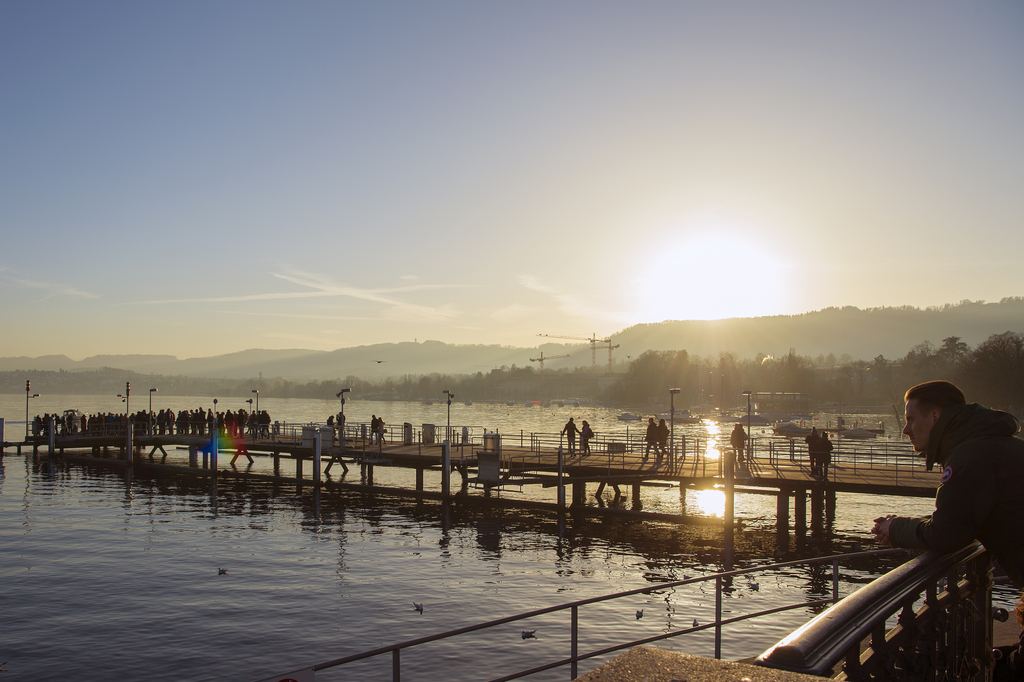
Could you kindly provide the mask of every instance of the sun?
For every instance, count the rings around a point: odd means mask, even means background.
[[[645,248],[632,283],[634,310],[641,322],[658,322],[671,319],[718,319],[779,314],[788,310],[791,300],[791,267],[783,249],[755,230],[710,224],[701,227],[692,227],[662,236]]]

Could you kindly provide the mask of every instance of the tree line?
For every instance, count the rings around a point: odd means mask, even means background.
[[[67,394],[122,394],[126,383],[131,381],[136,394],[142,395],[155,386],[164,395],[249,397],[255,388],[263,397],[335,399],[340,388],[350,388],[352,398],[395,400],[442,400],[444,389],[453,392],[458,400],[539,400],[569,398],[591,398],[628,405],[667,404],[669,388],[681,389],[675,400],[678,409],[696,405],[730,408],[742,403],[742,391],[804,393],[813,403],[836,402],[851,405],[901,405],[904,391],[916,383],[940,377],[961,385],[969,400],[1019,413],[1024,403],[1024,333],[1006,332],[991,336],[973,348],[954,335],[946,338],[937,346],[927,341],[915,345],[902,357],[890,360],[880,355],[870,361],[855,360],[847,356],[757,356],[743,360],[728,352],[713,358],[693,356],[684,351],[647,351],[632,361],[624,374],[594,374],[587,368],[536,371],[533,367],[499,367],[486,373],[406,375],[372,380],[352,376],[322,380],[235,379],[153,375],[111,368],[78,372],[0,371],[0,393],[24,392],[25,380],[31,380],[33,392]]]

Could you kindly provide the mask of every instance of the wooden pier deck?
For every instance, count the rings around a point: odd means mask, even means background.
[[[794,494],[798,491],[825,488],[835,492],[924,497],[933,497],[939,484],[940,472],[927,472],[920,463],[893,456],[866,461],[853,450],[835,457],[827,480],[811,474],[807,461],[756,452],[750,463],[737,465],[733,481],[737,491]],[[564,453],[562,483],[576,487],[573,500],[578,500],[587,483],[610,485],[676,484],[685,487],[708,488],[725,484],[723,467],[718,458],[699,454],[657,463],[653,454],[646,462],[640,453],[609,449],[586,456]],[[488,489],[511,485],[558,486],[558,448],[516,445],[506,442],[499,447],[500,476],[484,481],[477,456],[484,449],[480,443],[454,444],[451,449],[452,467],[461,473],[463,489],[468,482],[485,482]],[[406,443],[371,445],[364,440],[349,439],[343,452],[336,440],[323,445],[321,455],[323,474],[329,475],[333,465],[369,467],[379,466],[408,468],[417,471],[417,489],[423,489],[423,471],[441,470],[443,452],[440,444]],[[273,458],[275,475],[282,459],[293,461],[297,478],[303,479],[303,469],[313,465],[314,449],[296,436],[277,435],[260,439],[222,437],[219,441],[218,470],[235,471],[240,458],[247,464],[255,457]],[[180,461],[170,454],[182,449],[189,452],[189,467],[196,468],[200,456],[210,445],[210,435],[136,435],[133,439],[135,460],[167,463]],[[123,457],[128,444],[124,435],[105,436],[79,434],[54,437],[55,451],[110,458],[111,450]],[[3,446],[48,451],[49,442],[45,437]],[[204,469],[213,459],[204,459]]]

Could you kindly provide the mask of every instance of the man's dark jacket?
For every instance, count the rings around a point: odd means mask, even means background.
[[[893,519],[890,528],[892,546],[948,552],[958,550],[977,538],[991,552],[1016,585],[1024,587],[1024,440],[1015,437],[1020,428],[1017,418],[1007,413],[988,409],[976,404],[947,407],[931,430],[926,453],[928,469],[937,463],[943,468],[942,482],[937,490],[935,511],[930,517]]]

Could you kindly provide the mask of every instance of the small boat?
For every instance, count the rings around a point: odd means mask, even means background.
[[[617,416],[617,419],[624,421],[636,421],[641,419],[641,415],[630,413],[622,413]]]
[[[471,401],[465,401],[463,405],[470,406],[474,403]]]
[[[564,407],[565,405],[566,404],[562,401],[557,401],[556,404],[559,407]]]
[[[773,430],[776,435],[792,438],[805,437],[811,433],[810,429],[805,429],[792,422],[784,422],[775,426]]]
[[[525,401],[524,406],[525,407],[533,407],[534,405],[535,404],[531,401]]]
[[[508,406],[513,406],[516,404],[515,401],[513,401],[509,400],[511,401],[506,401],[505,405],[506,404]]]
[[[869,439],[876,438],[878,434],[873,431],[859,428],[852,428],[848,429],[843,429],[840,433],[840,437],[844,439]]]

